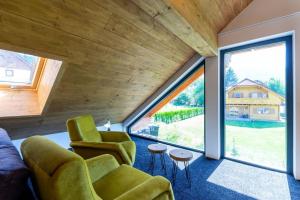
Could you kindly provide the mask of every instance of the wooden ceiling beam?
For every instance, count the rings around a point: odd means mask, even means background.
[[[147,1],[141,0],[132,0],[133,2],[146,12],[154,19],[160,23],[166,28],[201,55],[206,57],[213,56],[217,54],[217,32],[212,25],[208,23],[207,16],[204,15],[205,11],[198,9],[196,2],[197,0],[151,0]]]

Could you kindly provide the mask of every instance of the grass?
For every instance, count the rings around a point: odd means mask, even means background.
[[[285,122],[260,122],[238,121],[226,121],[226,156],[229,157],[270,167],[280,169],[285,169],[286,162],[285,159]],[[162,123],[156,123],[160,126],[158,138],[162,140],[181,145],[204,150],[204,115],[201,115],[184,120],[168,124]]]
[[[228,157],[262,165],[273,168],[281,169],[284,170],[286,165],[285,154],[286,154],[285,141],[285,127],[282,127],[282,122],[276,127],[274,123],[270,123],[269,127],[267,126],[268,122],[258,122],[254,127],[258,127],[253,129],[253,122],[250,127],[246,127],[232,126],[231,123],[227,123],[225,130],[226,130],[226,150],[225,155]]]
[[[204,150],[204,115],[201,115],[184,120],[175,122],[169,124],[161,123],[156,123],[160,126],[158,138],[162,140],[177,144],[194,148],[202,150]]]

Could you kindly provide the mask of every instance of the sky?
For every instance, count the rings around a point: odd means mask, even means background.
[[[231,60],[226,67],[230,66],[235,72],[239,80],[240,81],[247,78],[254,80],[259,80],[264,82],[269,80],[271,78],[280,79],[284,84],[285,80],[285,50],[286,48],[284,43],[275,46],[257,49],[249,49],[249,51],[243,52],[233,52],[224,56],[231,56]]]

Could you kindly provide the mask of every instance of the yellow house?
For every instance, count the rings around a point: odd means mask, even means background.
[[[280,106],[284,104],[285,98],[282,96],[271,90],[262,84],[252,80],[248,79],[244,79],[244,80],[230,87],[226,92],[226,119],[239,119],[262,120],[271,120],[275,121],[280,120]]]

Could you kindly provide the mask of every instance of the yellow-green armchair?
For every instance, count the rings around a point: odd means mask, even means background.
[[[131,139],[128,134],[124,132],[108,131],[102,132],[97,130],[95,123],[91,115],[84,115],[67,120],[67,127],[71,141],[70,145],[74,150],[78,154],[86,159],[98,156],[104,154],[110,154],[115,157],[119,164],[124,164],[133,165],[135,160],[136,148],[135,143]]]
[[[34,186],[41,200],[173,200],[174,198],[170,182],[165,178],[158,176],[153,177],[128,165],[119,165],[113,156],[107,154],[85,160],[78,155],[61,147],[45,138],[41,136],[32,136],[24,141],[21,146],[21,151],[25,162],[28,166],[32,173]]]

